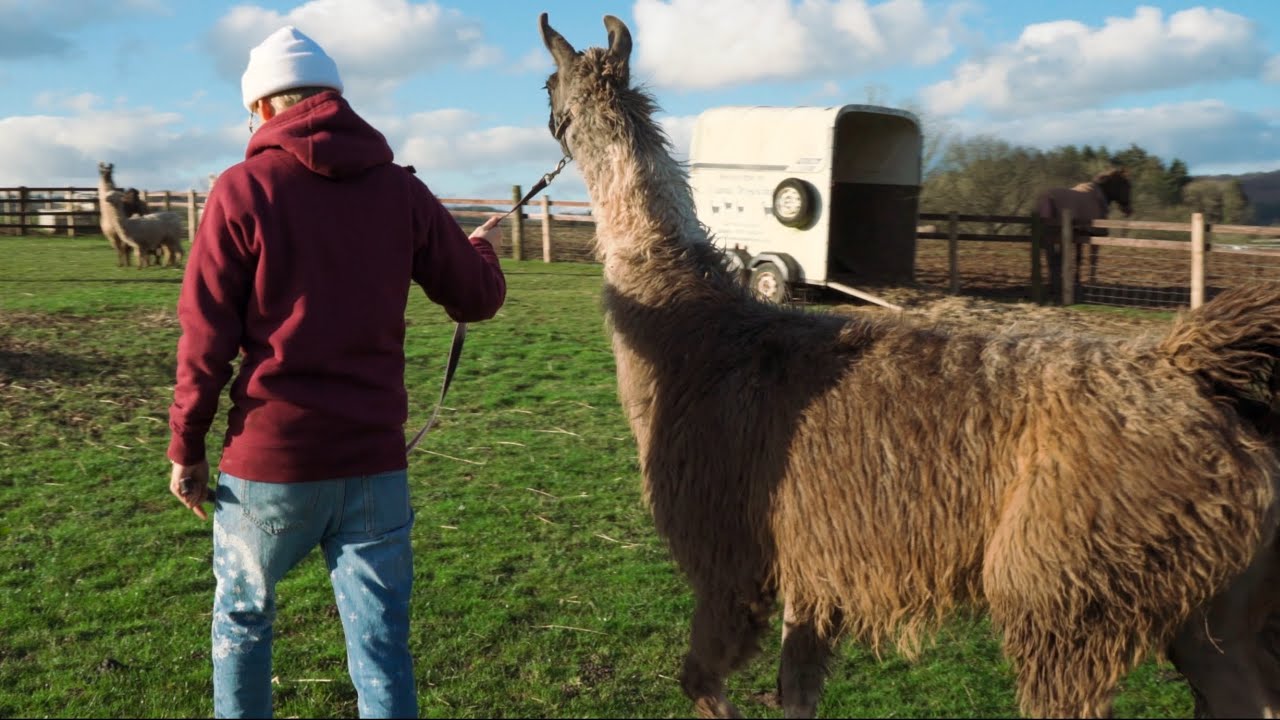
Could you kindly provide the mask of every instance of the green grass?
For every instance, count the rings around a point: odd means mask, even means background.
[[[691,708],[674,681],[684,649],[692,601],[641,506],[635,449],[616,399],[614,365],[599,308],[600,266],[508,262],[509,300],[495,321],[474,325],[441,424],[414,454],[410,469],[417,520],[413,640],[422,714],[439,717],[664,717],[689,715]],[[173,314],[181,273],[169,268],[121,269],[102,238],[3,238],[0,278],[0,716],[189,716],[210,714],[209,616],[212,593],[210,530],[168,495],[167,423],[178,329]],[[826,716],[1010,716],[1016,714],[1012,678],[985,620],[957,619],[915,663],[845,645],[839,655],[822,709]],[[346,675],[341,631],[322,561],[315,553],[280,586],[275,669],[277,716],[355,715],[355,693]],[[424,421],[436,397],[451,326],[440,310],[415,293],[409,308],[408,378],[413,429]],[[1124,716],[1189,716],[1191,697],[1166,668],[1149,663],[1128,679],[1116,709]],[[776,627],[761,658],[731,681],[731,696],[748,715],[777,717],[762,699],[774,686],[777,651]],[[215,426],[209,446],[216,449],[223,427]]]

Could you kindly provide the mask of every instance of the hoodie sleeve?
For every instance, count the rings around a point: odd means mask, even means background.
[[[506,288],[505,279],[493,247],[485,240],[468,238],[454,219],[428,188],[415,178],[412,182],[415,193],[415,240],[412,277],[424,290],[428,298],[444,307],[450,318],[457,322],[475,322],[492,318],[505,301]]]
[[[178,303],[177,312],[182,334],[178,343],[174,399],[169,411],[171,437],[167,455],[173,461],[187,466],[206,459],[205,438],[215,416],[221,392],[232,374],[232,362],[239,353],[246,305],[252,283],[254,262],[245,242],[242,228],[228,219],[225,194],[217,192],[224,186],[221,181],[210,195],[191,250]]]

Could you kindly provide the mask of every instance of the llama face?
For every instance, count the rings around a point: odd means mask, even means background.
[[[571,155],[567,137],[569,126],[572,120],[570,88],[574,75],[582,71],[579,66],[585,64],[584,54],[575,50],[562,36],[549,25],[548,14],[542,13],[540,17],[541,34],[545,45],[555,61],[556,70],[548,79],[545,86],[548,93],[550,107],[549,130],[560,143],[565,155]],[[591,49],[591,60],[602,62],[603,71],[600,76],[611,78],[623,88],[629,85],[629,60],[632,44],[629,29],[620,19],[607,14],[603,21],[608,33],[609,45],[606,50]]]
[[[100,178],[109,184],[113,184],[113,164],[109,163],[99,162],[98,167]]]
[[[549,130],[561,145],[563,152],[567,155],[571,154],[565,137],[569,117],[566,109],[568,102],[566,88],[570,84],[564,80],[570,75],[579,55],[563,36],[550,27],[547,13],[542,13],[540,17],[540,26],[542,38],[556,65],[556,70],[548,79],[545,85],[548,95],[550,107]]]

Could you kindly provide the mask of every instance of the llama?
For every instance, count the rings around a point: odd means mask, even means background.
[[[140,269],[146,266],[149,259],[162,248],[166,251],[169,266],[173,266],[184,254],[181,242],[182,230],[181,220],[175,212],[164,212],[135,217],[126,217],[124,213],[124,194],[117,190],[108,193],[102,207],[103,223],[110,226],[126,244],[134,249],[138,256]]]
[[[144,195],[135,188],[130,188],[124,191],[122,203],[122,217],[127,218],[152,214]],[[151,260],[158,264],[167,257],[168,265],[173,266],[173,252],[167,246],[161,246],[153,249],[151,255]]]
[[[578,163],[597,218],[597,255],[604,267],[603,303],[616,359],[619,398],[637,443],[644,492],[656,529],[687,579],[696,601],[680,683],[701,716],[736,717],[724,680],[755,654],[780,596],[784,606],[779,691],[786,716],[814,714],[834,644],[842,636],[876,645],[892,642],[910,655],[950,611],[967,606],[989,611],[1017,674],[1020,708],[1030,715],[1105,715],[1120,679],[1147,655],[1167,651],[1210,712],[1256,714],[1280,711],[1280,693],[1268,688],[1262,617],[1275,605],[1275,585],[1259,579],[1273,565],[1280,469],[1270,429],[1272,388],[1280,387],[1280,289],[1227,292],[1177,320],[1166,337],[1118,341],[1059,332],[960,332],[871,311],[851,317],[807,312],[759,302],[733,279],[697,219],[687,178],[653,116],[654,99],[629,83],[630,32],[618,18],[604,17],[609,46],[577,52],[542,14],[540,33],[556,67],[548,82],[551,133]]]
[[[106,197],[116,189],[113,179],[113,164],[99,161],[98,168],[99,174],[98,191],[100,227],[112,248],[117,252],[118,266],[125,267],[129,265],[129,252],[130,246],[119,236],[118,223],[113,223],[108,219],[107,202]]]

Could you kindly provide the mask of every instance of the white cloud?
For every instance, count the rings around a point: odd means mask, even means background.
[[[1140,108],[1080,110],[997,122],[964,120],[953,121],[954,127],[961,135],[987,134],[1015,144],[1047,149],[1063,145],[1104,145],[1114,151],[1136,144],[1167,161],[1181,158],[1196,175],[1249,170],[1273,170],[1280,167],[1280,118],[1233,108],[1218,100],[1201,100]]]
[[[186,129],[186,119],[175,113],[156,112],[148,108],[128,108],[99,110],[77,105],[77,98],[70,98],[74,114],[13,116],[0,119],[0,156],[6,159],[0,166],[0,186],[41,185],[94,186],[97,181],[97,163],[102,160],[116,164],[116,181],[123,186],[157,189],[180,189],[204,186],[195,183],[223,158],[234,160],[242,153],[247,136],[242,126],[238,143],[226,132],[208,132]],[[54,97],[53,104],[67,107],[66,103]]]
[[[897,64],[930,65],[950,56],[957,27],[953,11],[943,15],[926,8],[922,0],[887,0],[874,5],[862,0],[706,0],[637,0],[633,12],[636,26],[637,68],[653,85],[681,89],[706,89],[763,80],[808,79],[823,75],[852,75]]]
[[[246,65],[249,50],[277,28],[291,23],[316,40],[337,62],[346,88],[344,93],[354,101],[381,104],[390,93],[410,76],[454,63],[483,67],[501,59],[501,51],[484,43],[479,22],[433,2],[412,2],[408,0],[310,0],[285,13],[253,5],[238,5],[220,19],[206,37],[205,45],[213,55],[219,73],[237,83]]]
[[[933,112],[954,113],[975,105],[997,113],[1018,113],[1086,107],[1118,95],[1210,83],[1241,77],[1258,77],[1268,59],[1258,27],[1248,18],[1222,10],[1199,7],[1177,12],[1165,19],[1161,9],[1143,6],[1128,18],[1108,18],[1101,28],[1091,28],[1079,22],[1067,20],[1028,25],[1019,39],[984,58],[961,63],[951,79],[925,88],[922,95]]]

